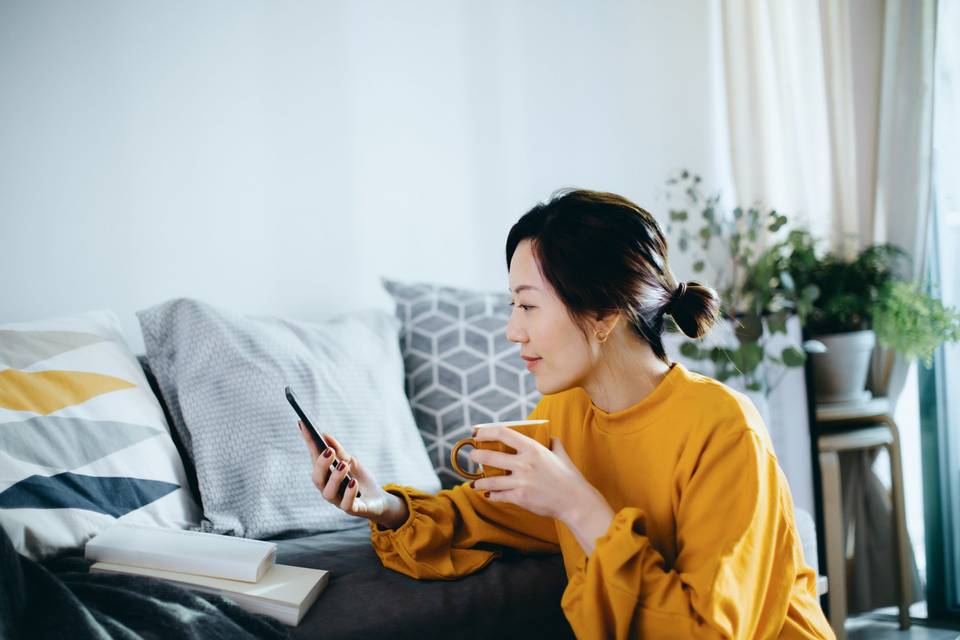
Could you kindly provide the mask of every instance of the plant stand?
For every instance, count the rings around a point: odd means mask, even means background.
[[[895,568],[898,573],[899,625],[902,630],[910,627],[909,604],[912,578],[906,525],[899,434],[899,430],[891,415],[889,402],[884,398],[875,398],[864,403],[837,405],[817,405],[816,418],[818,426],[835,428],[856,425],[862,426],[838,432],[821,434],[817,437],[823,498],[823,514],[828,580],[830,587],[828,594],[830,623],[838,639],[846,638],[844,623],[847,617],[846,586],[846,543],[844,530],[839,452],[883,447],[887,449],[891,466],[893,518],[893,528],[897,558]],[[864,427],[864,423],[875,426]]]

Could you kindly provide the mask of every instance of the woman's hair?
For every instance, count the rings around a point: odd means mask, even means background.
[[[668,265],[666,240],[658,224],[651,214],[622,196],[604,192],[565,189],[555,192],[548,201],[534,206],[509,231],[506,246],[507,269],[520,241],[529,239],[543,276],[554,288],[576,322],[585,330],[585,320],[590,317],[599,318],[608,313],[620,311],[637,334],[650,345],[658,358],[667,361],[661,337],[664,327],[664,315],[669,313],[683,333],[692,338],[702,337],[716,321],[719,313],[719,299],[714,289],[696,282],[677,283]]]

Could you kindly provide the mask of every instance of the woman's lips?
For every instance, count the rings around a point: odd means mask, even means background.
[[[535,358],[523,356],[523,359],[527,362],[526,366],[528,371],[532,371],[535,366],[540,362],[542,358]]]

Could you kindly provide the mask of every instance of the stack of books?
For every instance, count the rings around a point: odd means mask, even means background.
[[[91,572],[115,573],[146,576],[163,580],[195,590],[224,596],[249,611],[270,616],[290,626],[296,626],[329,582],[329,571],[275,564],[276,544],[269,542],[175,529],[125,524],[116,524],[91,539],[85,547],[85,557],[96,562],[90,568]]]

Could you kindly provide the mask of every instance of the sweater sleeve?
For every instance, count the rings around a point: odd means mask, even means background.
[[[797,573],[805,569],[795,552],[797,543],[791,512],[783,517],[785,481],[774,456],[767,451],[756,432],[749,429],[723,436],[705,446],[692,474],[680,489],[677,511],[677,559],[670,567],[647,538],[648,520],[642,509],[630,507],[619,510],[605,534],[597,539],[592,555],[581,560],[572,575],[562,599],[562,607],[578,638],[739,638],[776,637],[785,619]]]
[[[433,495],[412,488],[393,484],[384,485],[384,489],[401,497],[407,504],[409,516],[406,522],[394,530],[384,529],[370,521],[372,545],[384,566],[417,579],[454,579],[477,571],[502,554],[497,545],[530,552],[559,553],[560,549],[554,521],[508,503],[489,501],[466,483]]]
[[[510,503],[490,501],[466,482],[458,486],[432,494],[396,484],[384,484],[384,489],[402,498],[406,502],[409,518],[399,527],[392,530],[384,529],[370,520],[372,546],[385,567],[418,579],[453,579],[478,571],[503,553],[497,547],[508,547],[527,552],[560,553],[555,521],[551,518],[540,516]],[[544,418],[546,398],[542,398],[528,419]]]

